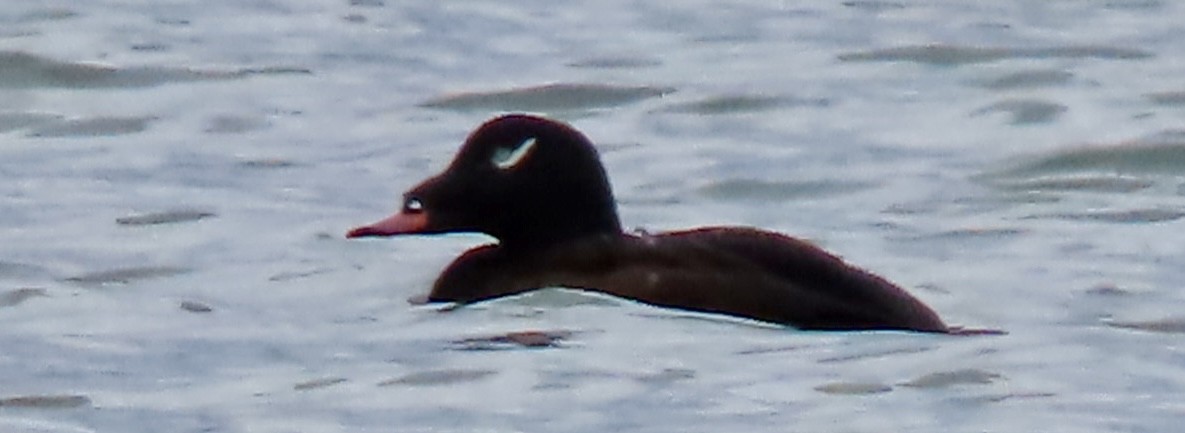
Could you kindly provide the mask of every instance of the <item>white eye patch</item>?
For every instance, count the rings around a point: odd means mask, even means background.
[[[536,138],[532,137],[525,140],[517,146],[512,149],[503,147],[497,148],[491,158],[491,161],[497,169],[506,170],[514,167],[523,161],[534,147],[536,143]]]

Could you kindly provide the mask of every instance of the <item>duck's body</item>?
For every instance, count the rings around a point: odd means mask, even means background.
[[[430,301],[470,303],[554,286],[594,291],[665,307],[734,315],[806,329],[832,330],[849,329],[902,329],[945,333],[947,328],[934,312],[888,281],[856,268],[810,244],[774,233],[741,227],[714,227],[649,235],[613,235],[591,236],[542,250],[516,253],[491,244],[465,252],[438,278],[429,296]]]
[[[833,330],[895,329],[934,332],[950,331],[934,311],[892,283],[853,266],[807,242],[776,233],[743,227],[714,227],[664,233],[632,235],[622,232],[606,177],[592,145],[582,134],[564,124],[536,117],[511,114],[491,120],[472,134],[448,170],[407,192],[403,211],[385,220],[350,231],[349,237],[456,232],[483,232],[499,239],[499,243],[473,248],[454,261],[436,281],[428,300],[470,303],[550,287],[564,287],[601,292],[664,307],[731,315],[808,329]]]

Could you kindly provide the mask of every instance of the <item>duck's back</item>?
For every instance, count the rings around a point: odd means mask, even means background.
[[[713,227],[655,235],[650,241],[641,236],[642,244],[653,243],[652,250],[687,258],[686,277],[676,278],[667,289],[677,301],[679,293],[705,301],[702,309],[747,316],[806,329],[905,329],[946,333],[947,327],[935,312],[899,287],[880,277],[851,265],[808,242],[771,232],[739,227]]]
[[[903,329],[946,333],[947,327],[932,310],[890,282],[850,265],[806,242],[774,233],[747,228],[717,227],[649,235],[607,235],[572,241],[541,252],[521,255],[508,253],[493,245],[469,251],[450,266],[437,282],[431,296],[433,300],[470,302],[548,287],[567,287],[596,291],[661,306],[739,316],[806,329]]]

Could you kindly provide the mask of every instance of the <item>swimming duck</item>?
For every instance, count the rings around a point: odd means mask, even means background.
[[[848,263],[808,242],[782,234],[749,227],[707,227],[659,233],[628,233],[622,230],[608,178],[594,146],[586,136],[567,124],[533,115],[513,114],[492,118],[470,134],[449,167],[405,192],[400,211],[386,219],[348,231],[348,238],[471,232],[492,236],[498,242],[470,249],[452,262],[435,281],[427,300],[467,304],[554,286],[593,291],[663,307],[735,316],[810,330],[904,330],[940,333],[953,332],[932,309],[890,281]]]

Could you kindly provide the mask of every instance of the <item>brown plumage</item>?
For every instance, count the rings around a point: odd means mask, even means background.
[[[470,303],[548,287],[564,287],[601,292],[658,306],[738,316],[807,329],[832,330],[892,329],[937,332],[951,331],[935,312],[899,287],[875,275],[855,267],[809,243],[777,233],[744,227],[713,227],[655,234],[628,235],[621,230],[608,181],[594,147],[581,133],[564,124],[535,116],[507,115],[488,121],[470,136],[447,171],[423,182],[407,193],[402,211],[380,222],[352,230],[347,237],[464,232],[487,233],[500,242],[475,248],[455,260],[437,279],[428,300]]]

